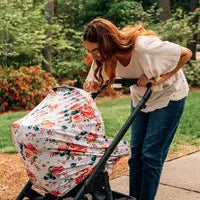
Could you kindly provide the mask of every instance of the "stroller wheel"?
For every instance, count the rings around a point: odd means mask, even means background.
[[[85,194],[84,197],[88,199],[84,199],[86,200],[92,200],[92,195],[88,193],[89,194]]]

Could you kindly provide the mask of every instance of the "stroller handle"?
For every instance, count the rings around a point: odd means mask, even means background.
[[[114,83],[117,84],[121,84],[121,86],[130,86],[135,84],[136,85],[138,81],[138,79],[125,78],[123,79],[115,79]],[[105,84],[103,84],[103,85],[99,91],[95,93],[92,93],[91,96],[94,100],[101,92],[103,90],[108,86],[108,82],[107,80]],[[147,89],[151,87],[152,84],[150,82],[149,83],[148,82],[146,86],[147,88]]]
[[[85,192],[89,192],[87,190],[88,187],[91,190],[95,187],[94,182],[98,177],[98,176],[104,168],[107,161],[110,156],[114,150],[117,145],[121,140],[135,119],[137,115],[141,110],[142,109],[146,107],[145,105],[149,98],[150,98],[152,91],[152,87],[151,89],[152,84],[150,83],[147,84],[147,89],[144,95],[137,105],[133,112],[130,115],[124,124],[119,131],[114,139],[111,144],[105,152],[104,154],[97,164],[92,173],[86,180],[84,184],[75,197],[74,200],[82,200],[83,196],[84,196]]]
[[[115,79],[114,83],[117,84],[121,84],[123,86],[130,86],[134,84],[137,84],[138,79],[133,79],[127,78],[125,79]],[[95,93],[92,93],[91,96],[94,100],[101,92],[103,90],[108,86],[108,82],[107,80],[105,84],[103,84],[103,85],[99,91]]]

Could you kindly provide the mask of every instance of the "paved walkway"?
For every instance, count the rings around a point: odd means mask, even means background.
[[[195,153],[182,157],[165,163],[158,192],[156,199],[157,200],[200,200],[200,151]],[[123,176],[118,178],[111,181],[111,185],[112,189],[123,193],[128,194],[128,187],[129,177],[127,176]]]

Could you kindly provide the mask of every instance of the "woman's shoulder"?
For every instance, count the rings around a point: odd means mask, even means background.
[[[135,44],[135,49],[139,51],[143,51],[141,52],[145,51],[143,50],[147,51],[159,45],[161,45],[159,44],[163,42],[156,36],[152,35],[140,35],[142,36],[138,36],[138,37]]]

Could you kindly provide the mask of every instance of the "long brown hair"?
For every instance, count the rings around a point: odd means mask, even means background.
[[[115,72],[117,61],[116,57],[116,53],[125,53],[130,51],[134,48],[135,42],[138,36],[143,35],[157,35],[153,31],[145,29],[143,24],[130,25],[125,27],[124,29],[120,30],[111,22],[105,19],[97,18],[90,22],[85,29],[83,37],[83,40],[99,44],[99,51],[103,62],[96,60],[97,67],[94,73],[95,78],[102,84],[103,83],[102,70],[103,64],[104,62],[105,72],[109,79],[109,86],[108,88],[109,94],[113,94],[113,89],[112,91],[111,85],[115,79]]]

